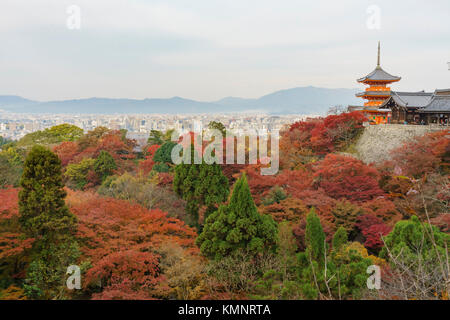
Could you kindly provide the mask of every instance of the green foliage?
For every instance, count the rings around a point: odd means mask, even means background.
[[[220,122],[214,121],[210,121],[208,125],[208,128],[212,130],[216,130],[220,131],[223,137],[227,136],[226,135],[226,129],[224,125]]]
[[[22,188],[19,194],[20,221],[26,232],[33,236],[40,236],[57,231],[64,233],[69,233],[74,230],[76,223],[76,219],[69,211],[64,201],[66,194],[63,188],[64,186],[62,179],[61,168],[61,163],[58,157],[48,149],[40,146],[35,146],[28,155],[25,162],[23,174],[19,184]]]
[[[169,166],[165,163],[157,163],[153,166],[152,170],[159,173],[165,173],[169,172]]]
[[[332,242],[333,251],[337,252],[341,250],[344,245],[348,242],[347,232],[346,232],[345,228],[341,227],[339,227],[335,234],[334,234]]]
[[[285,200],[287,197],[287,195],[283,189],[284,188],[278,187],[280,186],[275,186],[268,194],[268,195],[263,199],[262,204],[266,206],[271,205],[275,203],[280,203],[280,201]]]
[[[173,164],[171,154],[172,150],[177,144],[174,142],[168,141],[170,142],[165,142],[155,153],[153,160],[155,163],[172,164]]]
[[[35,145],[25,160],[24,171],[20,183],[22,189],[19,194],[19,221],[25,233],[36,239],[32,251],[32,261],[27,272],[25,290],[28,297],[45,299],[62,298],[65,284],[64,280],[66,267],[75,263],[79,255],[78,248],[73,236],[77,228],[76,218],[69,210],[64,201],[66,194],[62,180],[61,169],[61,163],[58,157],[48,149]]]
[[[418,260],[422,261],[424,265],[430,264],[430,262],[439,260],[439,256],[443,259],[447,256],[446,249],[449,245],[450,239],[450,235],[439,231],[436,227],[421,223],[417,216],[412,216],[410,220],[406,220],[397,222],[393,230],[384,238],[385,244],[380,253],[380,258],[389,259],[388,248],[393,256],[398,256],[407,265],[411,265],[412,269]]]
[[[151,130],[148,140],[148,145],[162,145],[167,142],[171,141],[171,137],[173,133],[176,130],[172,129],[169,129],[171,130],[168,130],[164,133],[160,131],[156,130]]]
[[[104,181],[108,176],[112,174],[113,170],[117,169],[117,166],[114,159],[111,155],[111,154],[106,151],[102,150],[96,160],[93,166],[94,171],[96,172],[99,177],[101,177],[102,181]]]
[[[83,130],[76,126],[68,124],[61,124],[41,131],[37,131],[26,135],[18,142],[18,147],[30,147],[36,144],[45,145],[50,145],[59,143],[65,141],[75,141],[79,139],[83,134]]]
[[[0,152],[0,188],[8,186],[17,186],[19,182],[22,172],[22,166],[20,165],[14,164],[6,154]]]
[[[358,298],[362,289],[365,287],[367,276],[366,271],[368,266],[372,264],[371,260],[363,257],[360,253],[355,250],[343,250],[347,242],[347,235],[345,229],[340,226],[333,239],[333,246],[332,255],[329,255],[324,233],[319,219],[313,210],[307,217],[306,236],[306,240],[307,246],[306,251],[298,254],[298,277],[303,297],[307,299],[316,299],[325,296],[332,298],[344,299],[349,298]]]
[[[261,215],[259,214],[252,198],[245,174],[234,185],[232,196],[227,206],[221,205],[218,210],[210,215],[206,220],[203,231],[199,236],[196,242],[204,255],[218,259],[222,258],[239,249],[245,249],[252,253],[262,252],[266,250],[273,250],[276,248],[277,230],[277,225],[269,215]]]
[[[191,215],[195,225],[198,225],[198,212],[200,207],[206,206],[205,219],[212,212],[216,210],[218,205],[226,201],[229,194],[228,180],[223,174],[221,167],[217,164],[207,164],[203,162],[202,164],[187,164],[181,163],[175,167],[175,174],[173,184],[174,191],[184,199],[187,203],[186,210]]]
[[[24,285],[25,293],[28,298],[37,299],[65,299],[66,273],[68,267],[75,264],[80,255],[77,242],[64,236],[52,239],[43,239],[32,249],[36,252],[27,270],[27,277]]]
[[[87,178],[89,171],[93,169],[97,160],[90,158],[84,158],[80,163],[69,164],[66,168],[64,175],[69,181],[69,185],[75,189],[83,189],[87,182]]]
[[[0,136],[0,147],[7,144],[11,142],[12,141],[8,139],[3,137],[4,136]]]
[[[305,241],[307,248],[307,253],[310,259],[320,262],[319,264],[322,264],[324,259],[324,255],[327,249],[326,247],[325,236],[320,220],[316,213],[313,207],[310,212],[307,216],[306,222]]]

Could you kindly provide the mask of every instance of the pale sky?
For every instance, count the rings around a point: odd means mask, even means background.
[[[320,1],[280,0],[172,0],[161,1],[140,0],[0,0],[0,95],[12,94],[38,100],[51,100],[96,97],[127,98],[167,98],[175,96],[205,101],[212,101],[228,96],[255,98],[278,90],[310,85],[331,88],[351,88],[360,87],[355,80],[372,71],[376,64],[377,41],[381,39],[381,64],[386,71],[403,79],[391,89],[406,91],[431,90],[450,87],[450,11],[450,0],[367,1],[363,0]],[[81,29],[70,30],[67,26],[69,5],[77,5],[81,10]],[[367,11],[372,5],[380,9],[379,29],[373,27],[377,25],[376,13]]]

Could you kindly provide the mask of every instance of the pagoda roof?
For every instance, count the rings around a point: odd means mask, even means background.
[[[390,101],[394,101],[398,105],[405,108],[409,107],[412,108],[422,108],[426,106],[431,100],[433,96],[433,93],[428,93],[423,91],[417,92],[403,92],[391,91],[391,97],[384,102],[380,107],[385,107]]]
[[[388,73],[381,68],[381,66],[377,66],[374,71],[373,71],[366,76],[357,80],[358,82],[375,81],[380,81],[393,82],[401,80],[401,77],[394,76]]]
[[[391,95],[390,91],[365,91],[356,94],[357,97],[369,96],[373,96],[388,97]]]
[[[366,76],[357,80],[359,82],[368,82],[372,81],[377,82],[377,81],[384,82],[395,82],[401,80],[401,77],[395,76],[392,75],[388,73],[381,68],[380,59],[381,61],[380,46],[380,42],[378,42],[378,48],[377,65],[375,69],[370,73]]]

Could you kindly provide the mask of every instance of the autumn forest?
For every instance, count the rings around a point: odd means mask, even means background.
[[[18,141],[0,140],[0,300],[39,299],[87,299],[104,300],[127,299],[199,300],[246,299],[283,300],[432,299],[445,300],[449,299],[450,142],[448,129],[416,137],[391,152],[390,160],[370,164],[360,161],[353,146],[364,130],[365,118],[360,112],[353,112],[296,122],[280,132],[279,152],[280,170],[276,175],[260,175],[264,163],[248,164],[174,164],[170,156],[177,143],[171,140],[174,131],[152,131],[145,147],[138,150],[136,141],[128,139],[125,131],[99,127],[87,133],[74,125],[64,124],[28,134]],[[68,288],[68,266],[78,266],[82,287]],[[226,128],[219,122],[212,122],[208,125],[226,135]],[[189,150],[192,156],[206,146]]]

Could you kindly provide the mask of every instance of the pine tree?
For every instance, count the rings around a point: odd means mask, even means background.
[[[223,174],[221,167],[217,164],[210,164],[202,163],[199,168],[198,183],[195,189],[195,196],[200,200],[201,204],[206,205],[205,220],[209,214],[217,209],[216,205],[224,202],[227,200],[229,193],[229,189],[228,180]]]
[[[213,164],[209,165],[204,162],[201,164],[193,164],[194,150],[195,149],[191,148],[191,164],[181,163],[175,167],[175,176],[173,182],[173,190],[187,202],[186,207],[187,212],[190,214],[193,226],[200,227],[198,221],[200,208],[206,206],[205,215],[205,220],[211,212],[217,210],[217,206],[226,201],[229,193],[229,187],[227,178],[223,174],[221,167],[217,164]]]
[[[75,263],[79,256],[78,247],[73,235],[77,231],[76,218],[67,207],[64,200],[66,193],[63,188],[61,169],[61,163],[57,155],[41,146],[34,146],[25,161],[24,170],[20,183],[22,189],[19,194],[20,223],[25,232],[36,239],[32,249],[32,261],[28,269],[24,287],[28,298],[50,299],[63,298],[66,271],[69,266]]]
[[[319,218],[315,212],[315,208],[311,208],[311,210],[307,217],[306,224],[305,240],[307,248],[307,252],[311,259],[319,262],[322,264],[326,250],[325,235]]]
[[[333,251],[336,252],[337,252],[348,242],[347,233],[344,227],[339,227],[335,234],[334,234],[332,242]]]
[[[271,216],[259,214],[252,198],[245,174],[234,185],[233,192],[230,200],[228,206],[221,205],[218,210],[210,215],[207,219],[202,232],[197,240],[197,245],[199,245],[203,254],[207,256],[219,259],[238,249],[245,249],[252,253],[257,253],[266,250],[274,250],[277,239],[277,225],[274,221]]]
[[[20,183],[22,189],[19,194],[20,221],[23,228],[32,237],[47,236],[56,232],[61,233],[72,233],[76,228],[76,220],[75,215],[71,214],[64,201],[66,194],[62,180],[61,163],[56,154],[41,146],[34,146],[25,161],[23,173]]]
[[[111,155],[111,154],[106,151],[102,150],[96,160],[94,164],[94,170],[101,179],[103,181],[110,175],[112,174],[113,170],[117,169],[117,166],[114,159]]]

